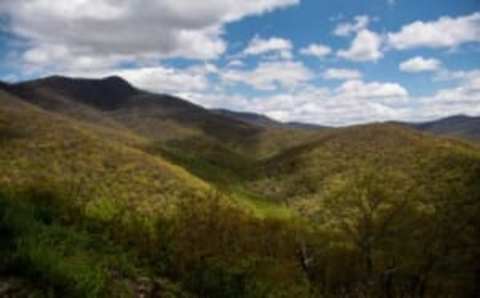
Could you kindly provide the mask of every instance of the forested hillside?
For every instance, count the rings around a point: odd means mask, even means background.
[[[154,94],[136,89],[121,79],[88,80],[53,77],[36,81],[0,86],[0,248],[0,297],[142,297],[470,297],[479,297],[480,290],[480,150],[477,144],[423,133],[399,124],[373,124],[341,128],[277,125],[263,118],[243,119],[238,114],[208,110],[172,96]]]

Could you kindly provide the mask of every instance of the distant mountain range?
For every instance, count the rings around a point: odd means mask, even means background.
[[[420,123],[407,123],[407,125],[418,130],[427,132],[439,135],[444,135],[463,138],[477,141],[480,140],[480,117],[474,117],[463,115],[457,115],[433,121]]]
[[[132,127],[146,134],[153,135],[162,139],[169,138],[169,133],[166,133],[151,121],[172,122],[181,127],[182,133],[193,130],[203,130],[211,137],[224,141],[233,141],[239,137],[261,134],[268,130],[276,130],[280,129],[314,131],[334,128],[316,124],[296,122],[281,122],[261,114],[220,109],[208,110],[180,98],[168,95],[155,94],[137,89],[132,86],[120,77],[109,77],[101,80],[89,79],[77,79],[58,76],[53,76],[42,79],[15,84],[0,83],[0,89],[6,90],[48,110],[61,111],[75,117],[98,118],[99,121],[105,121],[104,116],[98,115],[99,112],[108,113],[128,127]],[[480,140],[480,117],[473,117],[462,115],[457,115],[424,123],[392,122],[433,134],[457,137],[475,141]],[[150,124],[154,125],[156,129],[149,127],[144,123],[136,123],[143,117],[149,118]]]
[[[480,140],[480,117],[474,117],[463,115],[456,115],[432,121],[416,123],[412,122],[392,122],[390,123],[404,125],[417,130],[438,135],[457,137],[475,141]],[[252,124],[264,127],[284,127],[293,129],[312,130],[330,130],[336,128],[316,124],[296,122],[283,122],[277,121],[265,115],[246,112],[238,112],[222,109],[213,109],[214,112],[228,117]]]

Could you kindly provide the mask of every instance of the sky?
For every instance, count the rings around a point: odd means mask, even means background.
[[[425,121],[458,114],[480,116],[480,0],[339,0],[331,1],[309,0],[120,0],[0,0],[0,80],[11,82],[23,81],[51,75],[97,78],[119,75],[137,87],[154,92],[177,95],[208,108],[220,108],[261,113],[280,121],[296,121],[338,126],[388,120]]]

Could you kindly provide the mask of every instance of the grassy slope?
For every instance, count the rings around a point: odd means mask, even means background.
[[[50,184],[78,192],[79,196],[88,200],[89,196],[110,197],[120,201],[129,202],[137,207],[150,208],[163,205],[173,198],[178,198],[182,190],[195,191],[205,191],[209,187],[204,183],[179,167],[160,158],[148,154],[134,147],[142,147],[146,140],[129,133],[75,121],[56,114],[43,111],[2,92],[0,96],[1,105],[0,114],[0,145],[2,152],[0,159],[0,184],[19,187],[33,186],[37,183]]]
[[[199,190],[203,192],[211,187],[196,176],[221,188],[227,185],[236,185],[247,179],[251,172],[249,167],[254,160],[241,155],[204,134],[200,137],[168,142],[149,139],[126,128],[112,117],[108,117],[105,113],[89,106],[59,95],[50,90],[40,89],[40,101],[51,95],[53,101],[62,103],[57,105],[53,114],[5,93],[1,95],[2,105],[0,112],[0,131],[3,140],[0,144],[3,152],[0,162],[1,170],[0,183],[26,187],[41,182],[56,187],[60,186],[67,192],[75,192],[83,199],[88,196],[111,198],[121,202],[135,202],[133,207],[153,210],[155,205],[163,208],[180,197],[191,191]],[[235,186],[231,188],[236,194],[231,196],[241,202],[245,198],[244,206],[251,209],[259,215],[272,214],[277,207],[267,202],[259,202],[260,208],[256,208],[255,197],[244,194],[240,187]],[[162,126],[162,118],[157,116],[157,120],[151,124],[174,135],[180,127],[174,123],[174,128]],[[134,123],[142,123],[141,119],[148,123],[147,119],[139,118]],[[281,215],[285,213],[284,208],[279,207]],[[71,118],[71,113],[75,114],[76,120]],[[77,108],[80,113],[73,113]],[[181,133],[179,138],[186,138]]]

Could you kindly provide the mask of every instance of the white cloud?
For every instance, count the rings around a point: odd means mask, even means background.
[[[460,81],[459,85],[453,88],[443,89],[437,91],[435,97],[440,98],[445,101],[452,102],[470,102],[478,104],[480,101],[480,70],[471,70],[473,71],[463,72],[461,76],[459,77]]]
[[[242,60],[238,59],[233,59],[235,60],[232,60],[227,63],[227,67],[241,67],[245,66],[245,64]]]
[[[349,49],[339,50],[337,53],[338,56],[349,60],[356,61],[376,61],[384,56],[381,51],[382,39],[378,34],[367,29],[363,29],[358,32],[351,45]]]
[[[118,71],[116,74],[128,80],[134,85],[147,90],[163,93],[173,93],[182,90],[186,92],[191,91],[201,91],[206,90],[209,86],[209,82],[204,72],[192,70],[179,70],[157,66],[155,67],[150,67]]]
[[[196,59],[214,59],[223,54],[227,46],[223,37],[224,25],[251,15],[258,15],[299,3],[299,0],[247,0],[243,1],[229,0],[220,1],[216,0],[192,1],[188,0],[160,0],[142,1],[140,6],[137,1],[119,0],[81,0],[61,1],[39,0],[20,1],[14,0],[2,0],[0,6],[0,14],[6,14],[10,20],[8,30],[28,41],[31,52],[26,55],[30,63],[58,65],[58,53],[50,49],[64,49],[64,53],[60,53],[60,61],[69,60],[62,57],[68,56],[71,60],[86,57],[95,63],[103,59],[116,63],[142,59],[157,59],[177,57]]]
[[[262,62],[254,70],[242,70],[230,69],[221,73],[221,78],[228,83],[243,83],[251,86],[259,90],[275,90],[280,87],[283,88],[293,88],[312,79],[313,75],[311,71],[300,62],[290,61],[272,61],[268,62]]]
[[[348,80],[359,79],[363,76],[362,75],[359,71],[354,69],[336,68],[331,68],[326,70],[323,74],[323,78],[328,79]]]
[[[283,121],[297,121],[321,124],[326,125],[343,125],[386,120],[399,119],[405,117],[405,100],[394,101],[393,99],[399,95],[403,96],[407,93],[402,87],[398,85],[403,91],[394,90],[396,87],[391,88],[394,83],[382,83],[378,82],[370,83],[360,82],[363,86],[363,96],[352,96],[352,90],[347,90],[350,88],[340,88],[336,90],[331,90],[327,88],[320,88],[312,86],[308,86],[292,92],[263,97],[254,98],[249,101],[249,108],[259,113],[265,114],[273,118]],[[375,91],[373,87],[379,87],[385,91],[379,92]],[[381,97],[386,95],[387,99]]]
[[[359,16],[356,16],[353,23],[346,22],[338,24],[335,29],[334,28],[333,34],[339,36],[348,36],[354,33],[356,33],[362,30],[367,28],[371,20],[369,16],[363,15]]]
[[[403,26],[399,32],[388,34],[388,42],[391,47],[401,50],[418,47],[423,47],[438,48],[445,47],[449,48],[458,46],[464,43],[473,42],[480,42],[480,13],[478,12],[470,15],[454,18],[446,16],[442,17],[435,21],[429,22],[417,21],[407,25]]]
[[[244,55],[260,55],[270,53],[274,53],[279,54],[281,58],[288,59],[292,57],[291,51],[293,47],[291,41],[283,38],[276,37],[272,37],[268,39],[263,39],[257,36],[255,36],[250,42],[246,49],[243,52]]]
[[[364,82],[360,80],[351,80],[344,82],[341,86],[337,88],[337,92],[341,94],[346,97],[353,98],[375,99],[388,100],[388,101],[402,99],[406,98],[408,94],[407,90],[397,83],[386,82]]]
[[[475,116],[480,116],[480,69],[477,69],[469,71],[461,71],[451,72],[452,76],[451,79],[458,81],[457,85],[449,88],[444,88],[439,90],[432,96],[417,99],[418,105],[414,111],[413,108],[409,118],[417,121],[422,119],[425,120],[430,120],[457,114],[465,114]]]
[[[301,55],[306,55],[318,57],[320,58],[328,55],[332,52],[331,48],[325,45],[319,44],[312,44],[307,47],[300,50]]]
[[[207,107],[221,107],[236,110],[255,112],[265,114],[280,121],[298,121],[330,125],[346,125],[379,121],[395,120],[412,121],[427,121],[455,114],[463,114],[480,115],[480,69],[468,71],[452,71],[449,79],[458,82],[456,86],[439,90],[430,96],[422,97],[412,97],[404,87],[394,82],[366,82],[359,79],[355,79],[344,82],[336,89],[323,88],[303,82],[293,89],[285,90],[269,95],[248,97],[236,94],[227,94],[222,91],[214,92],[210,89],[197,88],[190,91],[176,92],[175,94]],[[181,78],[178,84],[181,88]],[[199,66],[198,69],[206,69]]]
[[[404,87],[395,82],[366,82],[358,79],[346,81],[336,89],[322,88],[305,83],[294,89],[278,92],[270,95],[249,97],[220,93],[211,94],[194,92],[189,94],[183,93],[187,98],[209,107],[219,107],[261,113],[282,121],[298,121],[330,125],[347,125],[379,121],[397,120],[408,121],[427,121],[455,114],[461,114],[480,115],[480,68],[468,71],[449,71],[450,76],[445,78],[457,83],[453,87],[441,89],[430,96],[420,97],[412,97]]]
[[[219,107],[237,110],[254,112],[264,114],[281,121],[297,121],[330,125],[343,125],[376,121],[381,121],[406,118],[409,113],[408,106],[408,92],[402,87],[396,83],[352,81],[336,89],[323,88],[307,84],[303,84],[297,88],[276,93],[269,95],[248,97],[221,93],[213,95],[203,94],[183,94],[195,102],[210,107]]]
[[[441,66],[441,62],[439,60],[432,58],[424,58],[420,56],[415,56],[417,57],[412,58],[401,63],[400,62],[399,68],[401,71],[413,73],[422,72],[434,71],[438,70]]]

